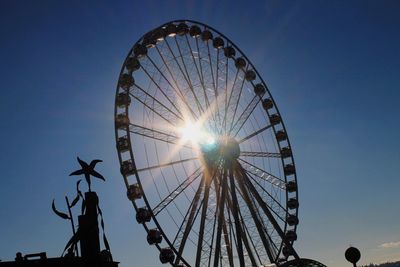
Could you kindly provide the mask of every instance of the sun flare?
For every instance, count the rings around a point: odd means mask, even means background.
[[[179,128],[179,131],[181,135],[182,140],[186,143],[187,142],[191,142],[191,143],[196,145],[207,144],[212,144],[216,142],[215,138],[208,132],[203,128],[200,122],[197,122],[187,121],[185,125],[183,127]]]

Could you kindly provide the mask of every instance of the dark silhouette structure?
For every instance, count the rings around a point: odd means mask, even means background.
[[[83,195],[79,189],[79,185],[80,181],[77,182],[77,195],[74,200],[70,203],[67,197],[66,198],[68,209],[68,215],[57,210],[53,200],[52,208],[56,215],[63,219],[71,221],[73,235],[64,248],[63,255],[57,258],[48,258],[45,252],[23,255],[19,251],[16,255],[15,261],[5,262],[0,262],[0,267],[29,267],[33,266],[41,267],[45,267],[49,266],[54,267],[118,267],[118,262],[114,262],[106,236],[104,233],[104,223],[101,210],[99,206],[99,200],[97,194],[90,190],[90,174],[105,181],[103,176],[94,170],[94,166],[101,160],[94,160],[90,165],[78,158],[78,161],[82,167],[82,169],[74,172],[70,175],[77,175],[84,174],[90,191]],[[80,199],[82,202],[81,215],[78,216],[79,228],[75,231],[71,208],[77,204]],[[103,234],[103,242],[106,249],[100,250],[99,227],[98,217],[100,217]],[[80,257],[78,250],[78,243],[80,243]]]
[[[368,265],[362,266],[365,267],[400,267],[400,261],[395,261],[397,262],[390,262],[378,264],[372,264],[372,263]]]
[[[349,247],[345,252],[345,256],[346,260],[352,263],[354,267],[356,267],[356,263],[360,260],[361,256],[361,254],[359,250],[357,248],[353,247]]]
[[[325,265],[321,263],[311,259],[302,258],[300,259],[296,259],[286,262],[283,265],[279,265],[279,267],[326,267]]]

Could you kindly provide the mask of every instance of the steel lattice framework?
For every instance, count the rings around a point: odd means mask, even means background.
[[[299,259],[292,245],[297,238],[296,231],[298,223],[298,195],[295,165],[289,140],[282,118],[267,86],[251,62],[231,40],[210,26],[190,20],[179,20],[167,23],[150,31],[137,41],[127,55],[119,77],[115,103],[115,129],[117,149],[122,173],[128,192],[128,196],[136,211],[136,219],[148,233],[147,242],[159,249],[161,262],[177,266],[263,266],[268,264],[286,262],[290,256]],[[187,136],[181,131],[189,121],[201,125]],[[202,136],[207,132],[208,140],[199,140],[200,131]]]

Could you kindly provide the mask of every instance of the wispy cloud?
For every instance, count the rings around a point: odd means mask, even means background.
[[[379,247],[384,248],[391,248],[400,247],[400,241],[396,241],[398,242],[389,242],[381,244]]]

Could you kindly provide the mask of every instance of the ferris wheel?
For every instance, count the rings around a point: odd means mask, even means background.
[[[296,230],[298,223],[298,193],[295,166],[288,135],[281,116],[267,86],[251,62],[233,42],[221,33],[206,24],[188,20],[179,20],[166,23],[148,32],[134,44],[123,64],[118,83],[115,104],[115,123],[116,143],[121,170],[127,189],[127,196],[135,208],[137,221],[147,232],[147,242],[158,249],[160,261],[175,266],[264,266],[286,262],[290,257],[299,258],[292,244],[297,238]]]

